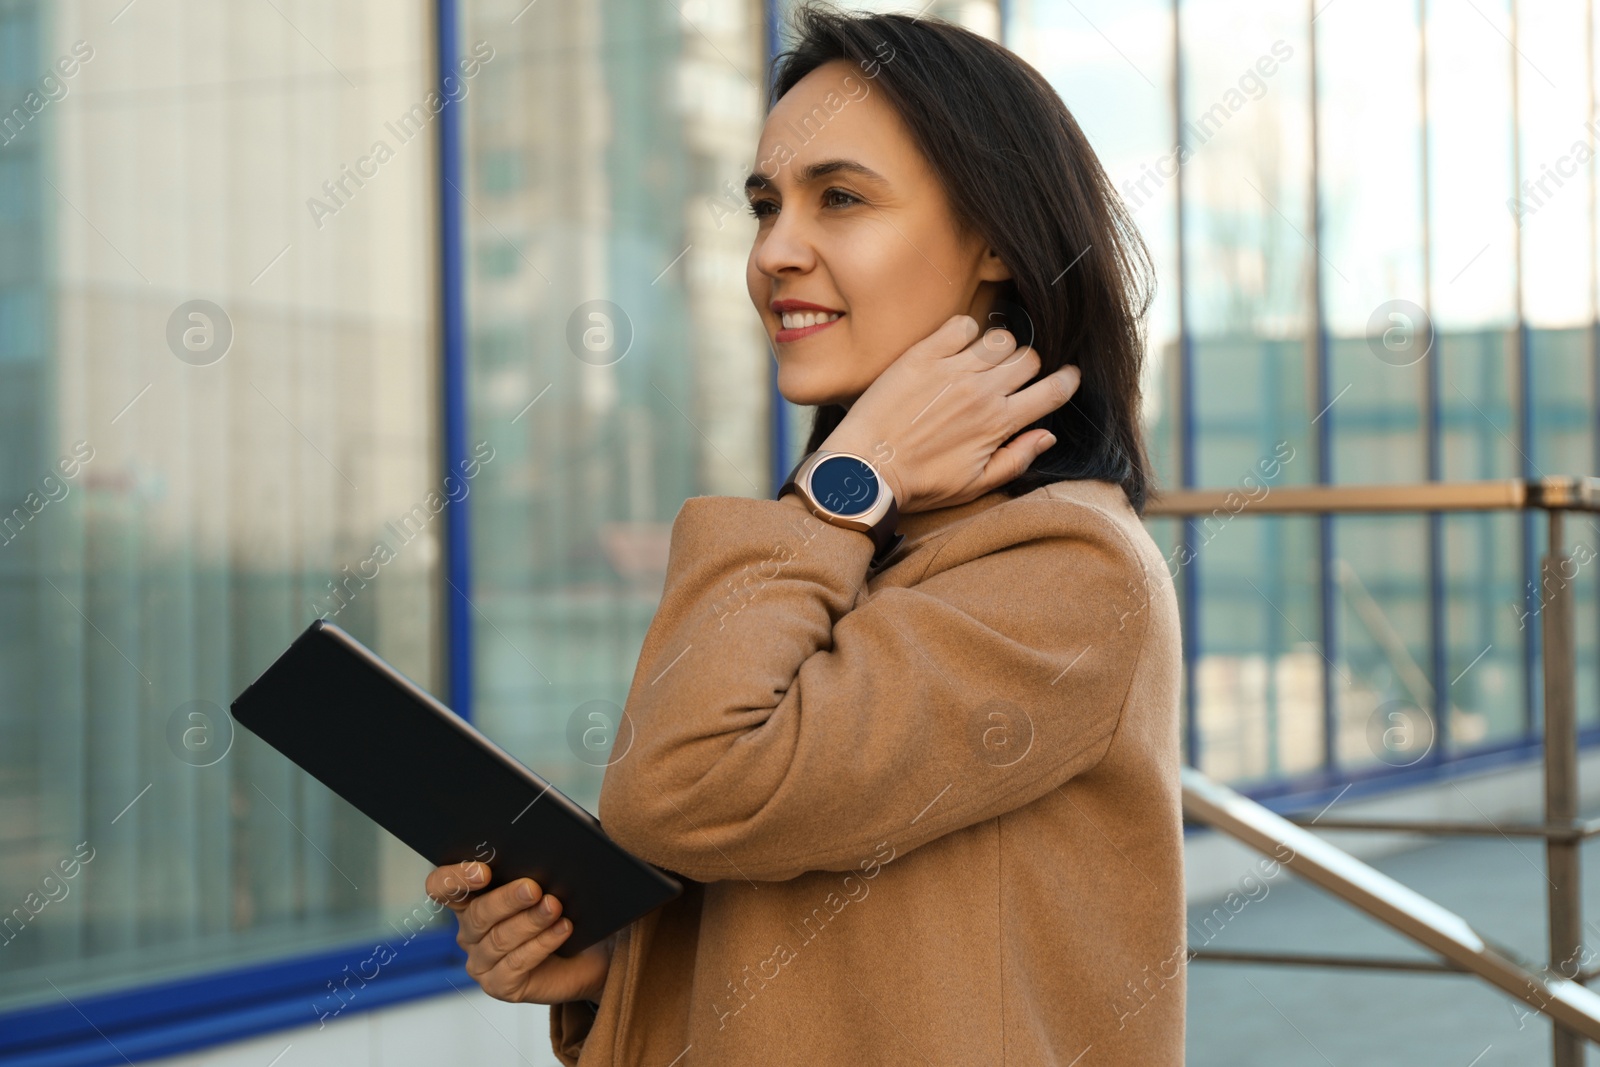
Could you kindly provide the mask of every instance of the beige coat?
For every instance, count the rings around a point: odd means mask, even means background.
[[[585,1002],[551,1008],[553,1047],[567,1066],[728,1067],[755,1065],[1169,1065],[1183,1062],[1185,932],[1179,782],[1180,635],[1172,583],[1162,556],[1116,485],[1082,480],[1054,484],[1014,499],[996,491],[964,505],[901,517],[907,541],[883,569],[869,572],[872,542],[775,500],[706,496],[687,499],[675,520],[662,601],[644,642],[625,708],[635,736],[604,778],[598,813],[608,832],[628,850],[687,879],[685,895],[621,932],[597,1016]]]

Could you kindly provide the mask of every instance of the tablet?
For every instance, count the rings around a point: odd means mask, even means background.
[[[574,929],[555,953],[569,958],[680,894],[681,883],[622,849],[604,833],[598,820],[331,622],[319,618],[231,704],[233,718],[437,867],[477,859],[491,866],[491,888],[528,876],[559,899]]]

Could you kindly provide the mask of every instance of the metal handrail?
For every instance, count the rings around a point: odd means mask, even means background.
[[[1236,489],[1186,489],[1164,492],[1146,504],[1145,517],[1223,522],[1241,515],[1334,515],[1545,510],[1548,515],[1548,545],[1540,573],[1544,712],[1542,731],[1544,796],[1543,818],[1539,824],[1505,827],[1467,822],[1412,820],[1316,819],[1319,829],[1407,832],[1429,834],[1511,833],[1545,838],[1549,966],[1538,970],[1507,950],[1489,943],[1464,920],[1292,822],[1187,767],[1183,774],[1184,813],[1278,859],[1287,867],[1442,957],[1443,962],[1259,953],[1197,953],[1195,958],[1227,962],[1268,962],[1301,965],[1467,972],[1528,1004],[1552,1019],[1554,1067],[1581,1067],[1584,1038],[1600,1043],[1600,997],[1585,986],[1600,970],[1574,967],[1572,979],[1553,972],[1579,960],[1582,949],[1580,845],[1600,832],[1600,820],[1579,818],[1573,597],[1564,540],[1564,512],[1600,512],[1600,477],[1548,477],[1539,479],[1367,486],[1259,486],[1249,493]],[[1290,860],[1276,851],[1285,845],[1294,851]]]
[[[1516,479],[1474,482],[1379,485],[1261,485],[1264,493],[1258,500],[1242,489],[1177,489],[1162,491],[1150,499],[1143,513],[1146,518],[1211,516],[1219,512],[1234,514],[1360,514],[1535,510],[1600,512],[1600,478],[1563,476],[1528,480]]]
[[[1193,769],[1183,769],[1183,803],[1186,816],[1217,829],[1272,858],[1300,876],[1343,899],[1466,972],[1474,974],[1543,1013],[1558,1024],[1600,1043],[1600,995],[1567,978],[1543,974],[1508,950],[1491,943],[1458,916],[1310,832]]]
[[[1584,839],[1600,834],[1600,818],[1579,819],[1569,824],[1556,825],[1548,824],[1502,823],[1467,820],[1441,820],[1367,819],[1289,815],[1288,820],[1301,826],[1314,824],[1321,830],[1342,831],[1411,833],[1432,836],[1518,836],[1562,840]]]

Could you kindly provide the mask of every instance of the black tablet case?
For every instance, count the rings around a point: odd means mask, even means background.
[[[331,622],[319,618],[232,704],[232,717],[436,866],[481,858],[491,866],[491,888],[528,876],[559,899],[574,929],[556,954],[570,957],[680,894],[680,883],[611,842],[596,819]]]

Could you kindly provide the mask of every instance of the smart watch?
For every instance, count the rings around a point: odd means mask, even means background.
[[[905,536],[896,533],[898,506],[889,487],[870,462],[852,453],[818,450],[803,457],[791,472],[776,498],[794,490],[815,516],[833,525],[866,533],[876,545],[871,565],[878,566],[899,547]]]

